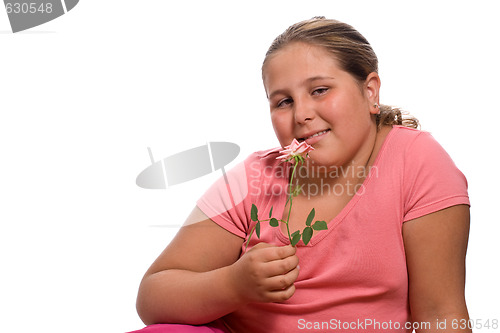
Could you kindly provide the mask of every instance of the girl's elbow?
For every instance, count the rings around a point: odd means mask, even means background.
[[[149,325],[162,323],[162,318],[159,317],[158,310],[158,306],[155,306],[154,301],[154,291],[149,287],[147,279],[143,279],[139,288],[137,297],[136,302],[136,310],[139,317],[145,325]]]

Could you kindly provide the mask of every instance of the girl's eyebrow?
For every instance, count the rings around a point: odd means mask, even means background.
[[[304,83],[308,83],[316,80],[331,79],[335,79],[334,77],[326,76],[316,76],[309,78],[304,81]]]
[[[310,77],[303,81],[302,85],[306,85],[309,84],[314,81],[319,80],[323,80],[328,79],[332,80],[336,78],[328,76],[323,76],[319,75],[319,76]],[[275,95],[280,94],[286,94],[286,90],[284,89],[280,89],[273,91],[268,97],[268,99],[272,99]]]

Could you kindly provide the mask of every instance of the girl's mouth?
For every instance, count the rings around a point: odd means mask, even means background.
[[[299,138],[298,141],[300,142],[305,141],[310,145],[311,145],[321,140],[324,136],[326,134],[331,131],[330,129],[326,129],[326,130],[321,131],[309,136],[303,138]]]

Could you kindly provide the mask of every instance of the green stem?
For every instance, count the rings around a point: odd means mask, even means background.
[[[255,230],[257,223],[259,223],[259,221],[257,221],[257,222],[252,229],[249,236],[248,235],[248,239],[245,246],[245,253],[246,251],[248,246],[251,238],[253,234],[253,233]]]
[[[292,192],[292,186],[293,180],[298,163],[298,162],[296,159],[294,166],[290,180],[289,187],[289,210],[286,223],[287,231],[290,243],[292,243],[292,241],[289,228],[289,220],[291,212],[293,195]]]
[[[295,162],[289,184],[289,192],[288,196],[289,208],[288,215],[286,221],[285,221],[281,219],[277,220],[279,221],[286,224],[287,232],[289,239],[291,245],[292,241],[289,226],[289,220],[291,212],[293,198],[292,187],[293,181],[295,174],[299,161],[295,159]],[[272,219],[270,218],[271,219],[259,220],[257,222],[251,230],[251,231],[245,246],[245,253],[246,251],[251,237],[255,231],[257,223],[269,221]]]
[[[245,249],[245,253],[247,249],[251,238],[254,232],[255,232],[256,226],[258,222],[267,222],[271,220],[271,218],[267,219],[261,220],[259,220],[257,222],[251,230],[251,231],[246,242]],[[284,223],[288,225],[288,222],[284,220],[280,219],[277,219],[279,222]],[[289,237],[291,240],[290,236],[289,234]]]

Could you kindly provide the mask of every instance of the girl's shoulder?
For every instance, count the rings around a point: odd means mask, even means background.
[[[400,125],[394,125],[387,139],[387,145],[391,146],[393,151],[396,147],[403,151],[407,149],[423,148],[431,146],[439,145],[430,132],[418,129],[407,127]]]
[[[410,139],[415,138],[419,136],[423,133],[429,133],[427,132],[419,129],[407,127],[402,125],[393,125],[393,130],[392,128],[393,135],[397,136],[400,138],[406,138]]]
[[[253,185],[260,184],[260,186],[271,186],[276,182],[281,182],[285,179],[288,179],[288,175],[291,164],[278,159],[276,158],[281,155],[280,152],[284,149],[281,147],[277,147],[269,149],[257,151],[249,155],[245,160],[245,168],[248,181]]]

